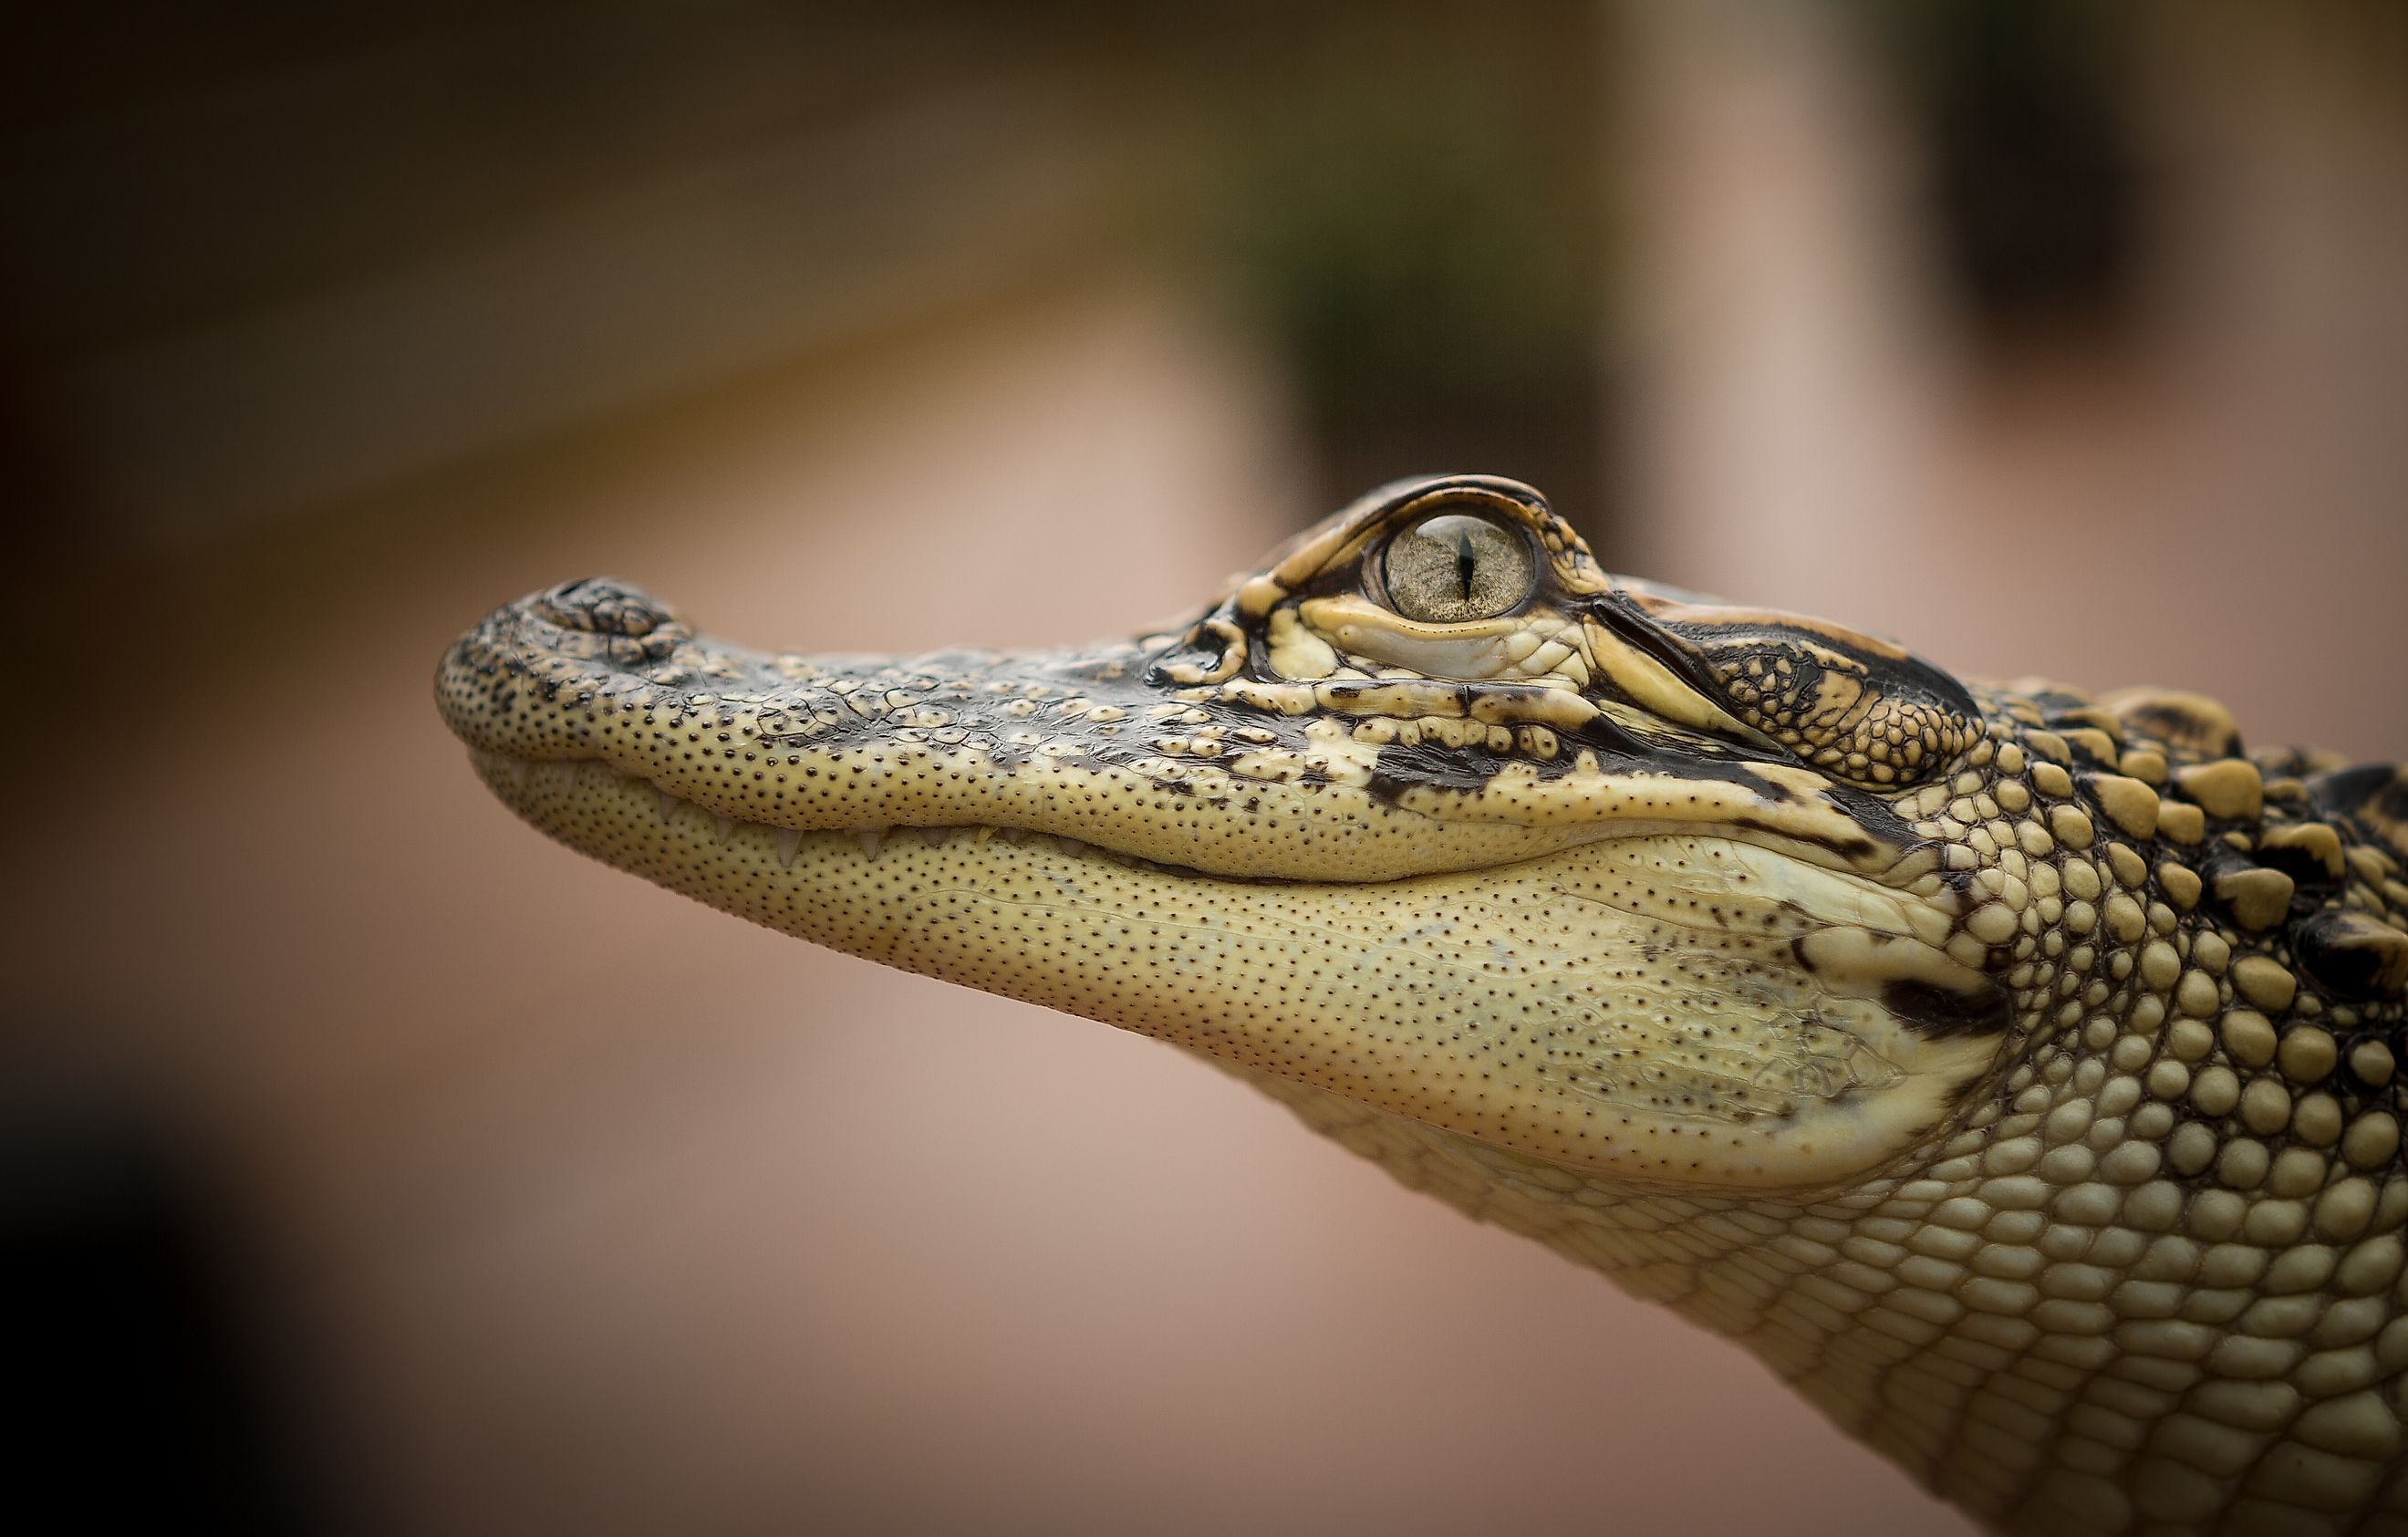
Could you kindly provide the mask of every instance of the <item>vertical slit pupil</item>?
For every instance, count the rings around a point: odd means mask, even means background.
[[[1472,583],[1477,563],[1473,549],[1473,541],[1469,528],[1454,529],[1460,598],[1468,604],[1471,598]]]

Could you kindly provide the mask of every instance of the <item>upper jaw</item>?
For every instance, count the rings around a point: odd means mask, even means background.
[[[1510,731],[1500,740],[1365,742],[1354,719],[1294,715],[1197,696],[1165,675],[1181,643],[1173,637],[1049,653],[948,652],[917,658],[771,655],[700,636],[671,608],[624,582],[595,578],[546,590],[498,609],[453,644],[437,673],[437,698],[450,727],[479,751],[531,761],[597,760],[718,815],[789,829],[980,826],[1051,832],[1154,862],[1234,877],[1376,882],[1510,863],[1604,838],[1673,829],[1713,830],[1901,885],[1925,872],[1914,840],[1881,803],[1841,791],[1799,766],[1687,760],[1657,742],[1568,740],[1551,762],[1518,755]]]

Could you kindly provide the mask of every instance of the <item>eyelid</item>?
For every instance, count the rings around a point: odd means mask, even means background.
[[[1423,642],[1458,639],[1483,640],[1509,636],[1524,628],[1528,621],[1525,615],[1502,615],[1476,621],[1435,622],[1415,620],[1353,593],[1343,593],[1328,596],[1305,599],[1297,607],[1305,625],[1326,635],[1341,625],[1370,625]]]
[[[1512,641],[1530,627],[1526,615],[1457,623],[1436,623],[1412,620],[1358,595],[1345,594],[1303,601],[1296,610],[1304,627],[1344,653],[1392,667],[1403,667],[1434,678],[1495,679],[1527,677],[1513,659]]]

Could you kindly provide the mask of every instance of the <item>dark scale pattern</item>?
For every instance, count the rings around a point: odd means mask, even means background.
[[[763,654],[712,639],[625,582],[578,582],[502,608],[456,643],[437,675],[437,701],[497,797],[564,842],[724,910],[818,942],[1155,1035],[1223,1062],[1405,1182],[1536,1238],[1743,1343],[1837,1420],[1988,1522],[2044,1533],[2408,1532],[2408,1180],[2401,1137],[2408,910],[2408,779],[2308,752],[2247,752],[2230,714],[2206,697],[2152,689],[2093,697],[2052,683],[1971,689],[1889,644],[1821,621],[1741,609],[1607,574],[1528,487],[1469,477],[1384,488],[1295,542],[1179,634],[1038,656],[960,651],[908,659]],[[1385,604],[1380,564],[1395,532],[1438,516],[1482,520],[1445,575],[1484,618],[1433,624]]]
[[[1789,638],[1778,639],[1755,639],[1737,655],[1714,662],[1713,673],[1741,719],[1817,767],[1857,785],[1886,787],[1919,780],[1927,767],[1951,761],[1966,748],[1974,733],[1971,713],[1947,700],[1918,697],[1912,691],[1885,685],[1877,667],[1824,644]]]

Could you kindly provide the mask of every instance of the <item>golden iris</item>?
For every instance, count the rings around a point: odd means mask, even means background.
[[[1420,519],[1396,533],[1382,553],[1381,575],[1389,603],[1404,617],[1428,623],[1463,623],[1497,617],[1516,608],[1530,595],[1536,580],[1529,542],[1518,532],[1484,516],[1441,510]]]

